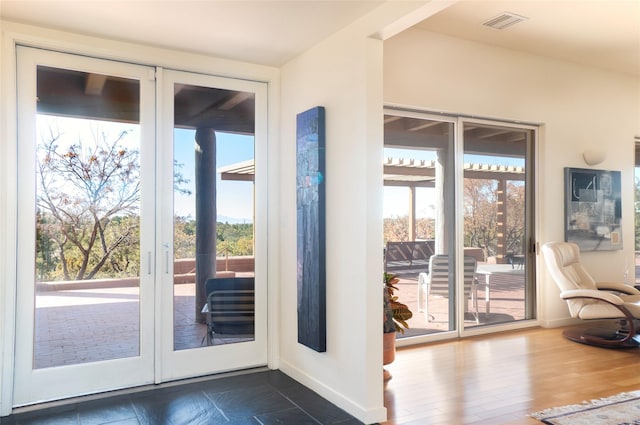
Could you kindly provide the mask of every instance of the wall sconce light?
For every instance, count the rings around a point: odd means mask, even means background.
[[[593,166],[601,163],[605,160],[606,156],[606,152],[599,150],[585,150],[583,153],[583,158],[586,164]]]

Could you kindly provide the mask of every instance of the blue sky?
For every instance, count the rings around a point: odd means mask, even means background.
[[[251,222],[253,215],[253,183],[244,181],[222,181],[220,175],[216,172],[217,186],[217,210],[218,220],[224,221],[228,218],[241,222]],[[190,181],[185,187],[193,193],[189,196],[176,193],[174,197],[174,213],[181,216],[194,215],[195,203],[195,130],[175,129],[174,134],[174,158],[178,163],[183,165],[179,172]],[[254,136],[249,136],[216,132],[216,140],[217,168],[251,159],[254,159]]]

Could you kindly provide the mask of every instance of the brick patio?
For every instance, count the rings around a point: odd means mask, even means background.
[[[42,368],[135,356],[139,354],[138,287],[103,288],[45,291],[38,293],[36,307],[35,357],[34,362],[36,368]],[[178,350],[201,347],[206,330],[206,325],[195,323],[194,298],[194,283],[175,284],[174,348]],[[523,318],[523,302],[522,277],[517,281],[494,278],[492,282],[491,299],[491,314],[487,317],[484,313],[484,301],[479,301],[481,324],[519,320]],[[411,329],[404,336],[410,336],[446,330],[448,301],[444,299],[433,298],[429,303],[436,319],[427,323],[424,314],[418,312],[417,301],[417,272],[402,274],[398,294],[401,300],[409,305],[415,316],[409,321]],[[214,338],[214,345],[237,341],[233,338]],[[467,321],[464,326],[476,326],[475,322]]]
[[[38,293],[36,303],[36,319],[34,364],[36,369],[134,356],[139,354],[139,320],[138,287],[105,288],[45,291]],[[203,340],[206,332],[206,325],[195,322],[195,283],[175,285],[174,330],[175,328],[174,349],[179,350],[204,346]],[[214,338],[213,345],[241,341],[237,338]]]
[[[63,290],[39,292],[37,298],[34,364],[36,368],[42,368],[134,356],[138,354],[139,328],[138,287],[106,288]],[[493,275],[491,282],[491,311],[486,315],[482,289],[479,293],[480,325],[524,320],[524,275]],[[400,301],[408,304],[415,316],[409,321],[410,328],[399,338],[445,331],[448,327],[448,300],[441,298],[430,298],[430,310],[435,319],[427,322],[423,313],[418,312],[417,297],[417,287],[418,271],[398,273],[400,279],[398,294]],[[207,326],[194,322],[194,283],[175,284],[174,346],[176,350],[201,347]],[[233,338],[215,338],[214,345],[239,341]],[[478,326],[469,316],[464,327]],[[640,261],[636,262],[636,276],[640,276]]]

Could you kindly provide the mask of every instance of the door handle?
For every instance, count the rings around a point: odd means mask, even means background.
[[[163,248],[165,248],[165,274],[169,274],[169,243],[163,243]]]

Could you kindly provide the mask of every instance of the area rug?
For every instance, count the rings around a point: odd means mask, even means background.
[[[611,397],[588,401],[579,404],[547,409],[533,413],[530,416],[546,424],[555,425],[640,425],[640,391],[634,391],[619,394]]]

